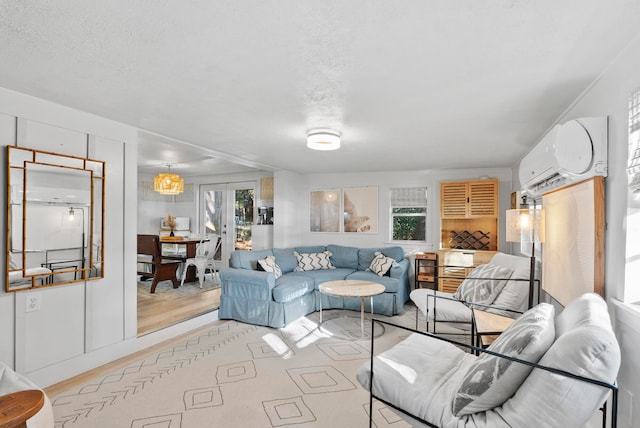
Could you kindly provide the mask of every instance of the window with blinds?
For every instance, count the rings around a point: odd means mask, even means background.
[[[394,241],[426,241],[427,207],[427,187],[408,187],[406,188],[391,188],[389,200],[390,202],[390,221],[391,239]]]

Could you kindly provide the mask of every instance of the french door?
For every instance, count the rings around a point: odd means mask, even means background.
[[[255,182],[234,182],[236,183],[212,184],[200,185],[200,229],[203,234],[218,234],[222,239],[220,254],[215,256],[222,266],[227,266],[231,251],[237,250],[251,250],[251,232],[254,221]]]

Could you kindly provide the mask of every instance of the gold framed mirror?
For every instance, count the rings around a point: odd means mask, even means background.
[[[7,159],[8,166],[7,219],[6,292],[10,292],[102,278],[104,270],[104,204],[105,162],[12,146],[8,146]]]

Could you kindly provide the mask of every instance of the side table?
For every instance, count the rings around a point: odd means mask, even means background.
[[[44,393],[39,390],[24,390],[0,396],[0,428],[19,428],[26,427],[26,421],[38,412],[44,404]]]
[[[472,340],[476,347],[485,348],[495,341],[499,335],[507,329],[515,320],[512,318],[473,308],[472,311],[473,317],[472,330]]]
[[[438,277],[438,257],[437,253],[429,252],[424,252],[415,254],[414,269],[414,281],[415,279],[414,289],[423,288],[430,288],[437,291]]]

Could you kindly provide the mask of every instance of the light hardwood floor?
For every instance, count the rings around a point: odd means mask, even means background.
[[[218,308],[220,300],[220,288],[190,296],[186,296],[174,299],[156,299],[154,295],[143,293],[138,293],[138,336],[146,334],[175,323],[197,316],[201,314]]]

